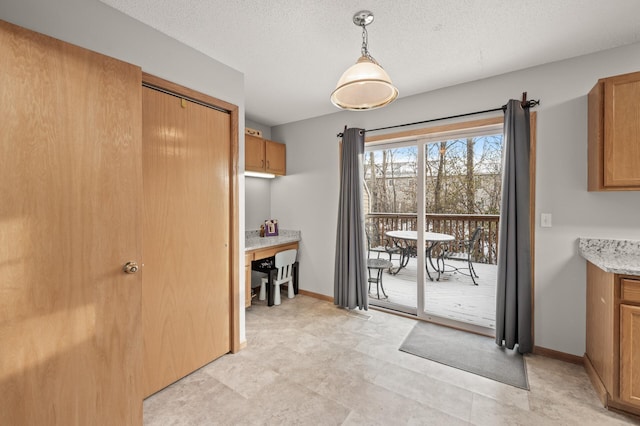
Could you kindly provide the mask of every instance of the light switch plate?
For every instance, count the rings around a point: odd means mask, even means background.
[[[552,214],[550,213],[541,213],[541,227],[552,227]]]

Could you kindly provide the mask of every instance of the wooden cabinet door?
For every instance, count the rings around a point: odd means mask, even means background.
[[[617,356],[616,347],[617,343],[615,334],[612,332],[615,328],[615,321],[616,279],[613,273],[606,272],[590,262],[587,262],[586,322],[586,354],[608,392],[613,392],[615,380],[615,367]]]
[[[620,398],[622,401],[640,408],[640,306],[636,306],[621,304],[620,307]]]
[[[141,70],[137,67],[0,21],[0,116],[2,120],[0,135],[0,425],[142,425],[141,358],[141,274],[124,274],[123,265],[129,261],[141,261]]]
[[[143,150],[144,196],[144,272],[142,314],[144,345],[143,379],[145,396],[152,394],[226,353],[230,350],[230,309],[231,287],[230,260],[230,170],[231,122],[229,114],[146,87],[143,91]]]
[[[275,174],[280,175],[286,175],[286,145],[284,144],[266,140],[265,143],[266,172]]]
[[[633,73],[606,79],[604,85],[604,187],[634,187],[640,190],[640,101],[640,73]]]
[[[265,172],[265,141],[261,138],[245,134],[245,170],[261,172]]]

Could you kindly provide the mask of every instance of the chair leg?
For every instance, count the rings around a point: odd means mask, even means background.
[[[264,301],[266,298],[266,279],[261,279],[261,283],[259,292],[259,296],[258,299],[262,301]]]
[[[281,287],[280,289],[280,284],[274,284],[274,305],[280,305],[281,303],[281,297],[280,293]]]
[[[295,295],[293,283],[293,279],[290,279],[287,285],[288,289],[288,298],[291,299],[295,297]]]
[[[476,272],[470,259],[468,260],[468,264],[470,275],[475,286],[476,285],[477,287],[478,283],[476,282],[476,278],[480,278],[479,277]]]

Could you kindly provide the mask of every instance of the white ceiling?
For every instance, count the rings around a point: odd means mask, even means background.
[[[640,0],[382,0],[253,0],[100,0],[111,6],[245,74],[246,117],[269,127],[338,111],[330,102],[329,97],[340,75],[359,58],[361,43],[361,29],[352,23],[352,17],[358,10],[371,10],[376,18],[368,28],[370,52],[391,76],[402,97],[640,41]]]

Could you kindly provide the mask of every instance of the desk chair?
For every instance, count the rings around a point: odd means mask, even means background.
[[[274,287],[274,305],[281,305],[280,287],[281,285],[287,283],[288,289],[288,298],[295,298],[293,279],[293,274],[294,264],[296,261],[297,250],[292,249],[276,253],[274,265],[277,270],[276,278],[273,282]],[[266,300],[266,289],[269,279],[267,278],[262,278],[259,293],[259,300]]]

